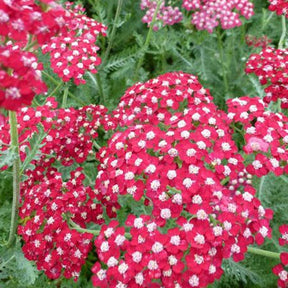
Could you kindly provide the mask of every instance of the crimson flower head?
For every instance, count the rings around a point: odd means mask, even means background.
[[[83,9],[80,5],[76,5],[73,10],[72,4],[67,4],[68,14],[65,18],[65,25],[63,26],[58,34],[53,36],[48,43],[42,46],[43,53],[50,53],[51,61],[51,65],[54,72],[65,82],[73,79],[76,85],[83,84],[85,83],[83,76],[87,70],[92,73],[97,73],[96,66],[101,65],[101,59],[98,57],[97,52],[99,48],[95,43],[100,34],[104,36],[106,35],[106,27],[102,24],[88,17],[83,14]]]
[[[32,53],[22,51],[19,46],[14,46],[12,45],[0,46],[0,107],[10,110],[16,111],[19,107],[26,105],[30,105],[35,95],[43,93],[47,91],[46,85],[42,82],[41,75],[42,65],[38,63],[36,56]]]
[[[287,19],[288,4],[286,0],[269,0],[270,4],[268,8],[271,11],[275,11],[277,15],[281,15],[281,14],[286,16]]]
[[[100,287],[111,286],[120,281],[129,287],[135,284],[146,287],[142,279],[156,280],[166,285],[170,281],[186,287],[205,287],[220,277],[222,273],[221,264],[224,258],[233,257],[234,261],[242,261],[249,245],[253,243],[262,244],[266,237],[271,237],[271,230],[269,226],[271,211],[263,208],[259,200],[255,197],[256,191],[251,185],[251,174],[261,176],[276,168],[274,159],[271,163],[272,167],[266,166],[268,156],[264,156],[260,152],[266,153],[270,145],[260,138],[259,142],[248,142],[257,153],[255,162],[251,169],[247,167],[232,137],[232,122],[240,121],[244,125],[250,126],[265,113],[265,104],[258,99],[252,101],[247,97],[229,103],[230,112],[227,114],[217,109],[208,90],[204,89],[195,76],[179,72],[172,72],[160,76],[145,83],[137,83],[126,91],[113,115],[118,121],[121,131],[117,131],[97,155],[99,166],[95,186],[98,201],[105,203],[107,214],[111,206],[115,208],[122,196],[138,202],[147,203],[152,212],[148,215],[129,216],[125,225],[132,226],[123,251],[112,254],[116,257],[111,259],[109,239],[96,241],[97,254],[103,259],[102,269],[96,265],[94,280]],[[116,271],[114,267],[118,266],[122,262],[125,269]],[[163,235],[163,229],[168,232]]]
[[[266,85],[264,90],[266,94],[264,100],[266,103],[275,102],[279,99],[281,102],[281,107],[285,109],[288,108],[288,96],[287,87],[288,79],[287,75],[288,67],[287,61],[288,57],[288,49],[278,49],[270,47],[267,47],[258,54],[252,54],[249,58],[246,64],[246,73],[254,73],[259,79],[261,85]]]

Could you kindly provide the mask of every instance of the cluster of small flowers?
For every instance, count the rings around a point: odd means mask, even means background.
[[[267,0],[271,3],[270,4],[268,8],[270,11],[274,11],[278,14],[276,15],[281,15],[281,14],[286,16],[287,19],[288,15],[287,17],[288,7],[288,2],[285,0]]]
[[[252,54],[248,60],[246,64],[246,73],[255,73],[258,77],[261,84],[262,85],[270,84],[265,89],[266,94],[263,100],[267,103],[274,102],[280,99],[281,101],[281,107],[285,109],[288,108],[288,79],[287,75],[288,67],[288,49],[277,49],[270,47],[264,49],[258,54]]]
[[[219,277],[222,272],[220,268],[223,258],[233,257],[236,262],[242,260],[249,244],[253,243],[262,244],[265,237],[271,237],[270,220],[272,216],[272,211],[264,209],[255,195],[255,190],[248,181],[238,181],[244,170],[244,161],[233,140],[230,125],[231,121],[225,113],[217,110],[208,91],[202,87],[195,76],[179,72],[165,74],[144,84],[139,83],[129,89],[125,94],[114,114],[120,124],[128,126],[127,131],[115,133],[106,146],[100,149],[97,157],[100,162],[95,188],[97,192],[97,199],[116,214],[119,195],[131,195],[135,201],[142,201],[152,207],[152,215],[148,222],[155,226],[147,238],[156,240],[147,246],[151,252],[132,250],[141,254],[140,271],[135,268],[137,261],[131,262],[127,247],[137,240],[135,248],[142,245],[140,235],[148,235],[145,231],[132,236],[131,244],[124,241],[127,254],[122,258],[112,257],[106,247],[113,247],[107,236],[95,244],[98,254],[109,255],[101,260],[108,266],[107,272],[97,263],[94,268],[96,286],[114,285],[115,281],[119,281],[127,287],[146,287],[141,277],[161,280],[164,285],[172,279],[193,287],[204,287]],[[161,247],[171,244],[158,230],[177,219],[174,229],[179,238],[173,245],[177,246],[184,242],[188,257],[175,271],[170,263],[178,263],[182,258]],[[234,180],[238,183],[237,189],[229,189]],[[165,260],[162,264],[161,256],[156,253],[161,253]],[[191,220],[182,219],[182,215]],[[119,275],[115,279],[110,275]]]
[[[99,48],[95,43],[99,34],[106,36],[106,27],[102,24],[82,14],[83,10],[82,6],[76,5],[73,10],[69,10],[69,17],[65,17],[65,25],[57,36],[52,37],[48,43],[42,46],[43,53],[47,53],[50,52],[51,58],[51,66],[56,74],[65,82],[69,81],[70,79],[74,79],[74,83],[77,85],[86,83],[83,77],[86,71],[93,73],[97,73],[96,66],[101,65],[101,59],[96,55]],[[69,1],[66,5],[66,9],[73,9]]]
[[[20,148],[20,156],[23,162],[26,156],[26,149],[30,147],[29,140],[35,133],[39,133],[38,126],[40,123],[43,127],[46,135],[42,142],[40,150],[42,156],[41,161],[45,162],[47,157],[58,161],[65,166],[71,166],[75,161],[82,164],[92,152],[93,140],[98,137],[97,130],[101,125],[106,130],[115,128],[115,124],[107,116],[107,107],[91,105],[76,109],[72,108],[66,109],[57,109],[58,104],[54,98],[47,98],[45,105],[34,108],[23,107],[17,114]],[[10,141],[10,127],[7,121],[0,129],[0,144],[1,150],[7,149]],[[42,165],[38,163],[40,167]],[[44,163],[43,165],[49,165]]]
[[[129,126],[139,124],[149,124],[157,125],[161,122],[168,125],[178,119],[177,116],[181,116],[185,108],[186,107],[180,104],[186,102],[190,106],[197,106],[200,114],[194,116],[195,120],[200,119],[202,113],[207,114],[207,109],[215,111],[216,106],[212,104],[212,98],[208,90],[203,88],[196,76],[190,74],[173,72],[171,73],[167,73],[156,78],[148,81],[145,84],[139,83],[129,88],[121,98],[118,106],[113,112],[114,116],[118,121],[120,126]],[[170,118],[174,115],[174,120]]]
[[[280,260],[281,262],[272,269],[273,273],[279,277],[278,282],[278,287],[285,288],[287,287],[288,283],[288,274],[287,270],[288,262],[288,253],[286,252],[282,252],[280,255]],[[282,246],[287,245],[288,243],[288,225],[281,225],[279,228],[280,234],[281,232],[281,236],[279,239],[279,245]]]
[[[134,215],[130,215],[126,222],[126,226],[130,228],[129,241],[125,236],[125,232],[123,227],[119,227],[117,222],[113,221],[107,226],[103,226],[99,236],[95,241],[95,245],[98,257],[103,264],[97,263],[93,266],[92,271],[95,275],[91,278],[95,287],[127,287],[148,287],[147,283],[154,283],[154,286],[149,287],[189,287],[204,287],[211,283],[222,275],[221,262],[221,247],[212,247],[206,239],[213,240],[218,243],[219,235],[213,234],[207,222],[203,221],[202,225],[193,219],[190,221],[182,217],[177,220],[179,227],[168,230],[165,234],[158,231],[159,226],[146,215],[142,215],[136,218]],[[184,257],[188,268],[184,270],[185,266],[183,262]],[[160,280],[162,284],[152,281],[154,280]],[[184,253],[189,249],[189,254]]]
[[[84,10],[77,4],[74,10],[68,11],[72,6],[68,2],[65,9],[59,4],[51,0],[40,1],[38,6],[35,1],[14,0],[10,1],[4,1],[0,0],[0,40],[6,44],[0,45],[0,78],[1,82],[0,89],[0,107],[11,110],[15,110],[24,105],[30,105],[35,94],[46,92],[46,87],[41,80],[41,75],[42,65],[39,64],[36,57],[31,53],[23,51],[29,50],[30,51],[35,50],[38,44],[42,45],[44,53],[51,52],[52,56],[51,63],[54,70],[65,82],[73,78],[76,84],[80,84],[85,82],[82,77],[87,69],[92,73],[96,73],[95,66],[99,65],[101,61],[97,54],[98,47],[94,44],[99,34],[105,35],[106,27],[99,23],[81,14]]]
[[[128,89],[111,116],[106,115],[106,108],[92,105],[78,109],[57,109],[57,104],[53,98],[48,98],[45,105],[34,108],[22,108],[18,115],[21,157],[25,158],[25,147],[30,145],[26,139],[38,131],[40,123],[47,134],[40,149],[42,156],[32,162],[36,168],[26,171],[27,179],[22,186],[23,203],[19,211],[23,225],[18,229],[25,243],[23,249],[25,255],[28,259],[36,261],[38,268],[44,270],[48,277],[55,279],[61,276],[78,278],[81,267],[91,249],[92,234],[76,231],[76,226],[85,228],[89,222],[103,224],[103,209],[109,218],[115,218],[120,207],[119,196],[126,195],[149,206],[152,211],[151,215],[130,215],[125,223],[130,233],[113,220],[109,220],[109,225],[103,225],[99,236],[94,240],[99,261],[93,266],[93,284],[98,287],[147,287],[147,283],[152,283],[156,287],[175,287],[176,283],[181,287],[205,287],[220,277],[222,273],[221,264],[224,258],[232,257],[236,261],[243,260],[248,245],[255,243],[261,245],[266,237],[271,237],[270,221],[273,211],[264,208],[255,196],[256,191],[251,185],[251,175],[263,176],[272,170],[277,176],[287,170],[288,118],[278,113],[265,112],[266,105],[261,99],[245,97],[228,100],[228,114],[218,110],[208,90],[204,89],[195,76],[179,72],[172,72],[160,76],[145,83],[139,83]],[[94,190],[82,184],[86,176],[80,168],[73,171],[67,180],[57,169],[57,160],[66,165],[81,163],[87,159],[100,125],[105,129],[121,127],[108,142],[107,146],[100,148],[96,158],[100,162]],[[232,137],[236,126],[244,129],[245,144],[244,153],[254,153],[255,160],[247,166]],[[7,122],[4,127],[0,127],[2,144],[9,144],[9,126]],[[7,149],[6,145],[2,145],[0,150]]]
[[[244,16],[246,19],[250,19],[254,14],[253,7],[255,6],[248,0],[198,0],[184,0],[182,5],[187,11],[196,10],[192,15],[191,23],[196,26],[197,30],[206,30],[211,34],[216,26],[217,27],[220,23],[223,29],[230,29],[241,25],[240,15]],[[235,9],[239,11],[238,13],[234,12]]]
[[[21,186],[22,204],[20,210],[20,215],[23,225],[19,227],[19,233],[23,238],[24,242],[23,251],[26,258],[35,261],[39,270],[43,270],[49,278],[56,279],[63,275],[67,278],[78,278],[82,266],[91,248],[92,234],[78,232],[68,225],[67,218],[80,226],[85,228],[87,223],[91,222],[101,225],[103,221],[103,206],[95,203],[96,197],[95,191],[83,184],[85,176],[80,168],[72,171],[70,179],[64,181],[64,176],[54,167],[59,167],[58,162],[66,166],[76,163],[83,163],[92,151],[93,140],[97,137],[97,130],[101,126],[105,129],[115,128],[115,124],[106,115],[107,109],[102,106],[88,105],[77,110],[72,108],[66,109],[57,109],[58,105],[54,98],[47,98],[45,105],[34,108],[23,107],[17,114],[21,158],[24,162],[26,155],[26,148],[30,146],[29,139],[37,132],[41,124],[46,134],[39,148],[41,155],[31,162],[32,166],[24,173],[27,179]],[[0,128],[0,147],[2,152],[8,148],[10,139],[8,121]]]
[[[66,12],[62,7],[53,1],[40,1],[38,6],[35,1],[14,0],[10,1],[0,1],[0,38],[5,44],[0,45],[0,78],[1,82],[0,89],[0,107],[11,110],[15,110],[24,105],[30,105],[35,94],[47,92],[44,84],[41,80],[41,75],[42,65],[39,64],[37,58],[32,53],[24,52],[25,48],[29,41],[42,44],[46,43],[53,36],[58,33],[65,23],[64,19]]]
[[[159,11],[156,17],[157,22],[154,24],[153,28],[156,32],[160,27],[168,25],[173,25],[176,23],[180,22],[183,18],[182,14],[179,9],[178,7],[166,6],[165,5],[165,0],[162,1]],[[151,23],[157,7],[157,1],[155,0],[141,0],[141,2],[140,6],[142,10],[147,10],[145,15],[142,19],[143,23],[147,23],[149,27]]]
[[[273,41],[270,39],[265,35],[258,38],[256,36],[250,35],[246,35],[245,38],[246,44],[249,46],[253,46],[251,47],[257,48],[259,47],[263,49],[267,48],[267,46]]]
[[[64,19],[67,12],[63,9],[61,5],[51,0],[46,0],[40,1],[38,6],[35,1],[17,0],[6,1],[0,0],[0,37],[7,37],[14,41],[21,42],[25,46],[29,39],[29,35],[31,35],[37,39],[38,43],[43,44],[50,40],[51,37],[58,33],[61,28],[66,24]]]
[[[85,177],[79,168],[71,173],[71,179],[66,182],[62,181],[62,175],[54,168],[49,167],[52,163],[46,162],[47,166],[39,166],[33,171],[27,173],[28,179],[21,185],[23,203],[19,213],[24,224],[18,228],[18,232],[22,237],[24,244],[22,248],[26,259],[35,261],[38,269],[43,270],[48,277],[52,279],[58,278],[62,275],[67,278],[78,278],[83,264],[84,264],[92,245],[93,234],[87,233],[81,233],[69,227],[64,216],[71,217],[74,223],[81,225],[83,227],[90,222],[101,224],[103,223],[102,206],[93,202],[94,196],[93,190],[89,187],[85,187],[82,183]]]
[[[43,69],[42,65],[38,63],[36,56],[32,53],[23,51],[20,47],[11,43],[10,45],[0,46],[0,107],[10,110],[17,110],[22,104],[26,105],[30,105],[36,93],[39,94],[46,92],[46,87],[41,78],[41,70]]]
[[[253,153],[255,157],[252,163],[245,167],[250,174],[260,177],[272,172],[277,176],[288,172],[288,152],[287,148],[288,138],[288,118],[284,115],[280,113],[274,113],[264,110],[266,104],[258,97],[253,98],[245,97],[235,99],[231,99],[227,101],[228,107],[228,118],[235,123],[241,123],[243,126],[245,139],[247,144],[243,149],[247,154]]]

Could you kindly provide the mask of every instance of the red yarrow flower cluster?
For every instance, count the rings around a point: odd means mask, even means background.
[[[165,5],[165,0],[163,0],[160,7],[159,11],[157,14],[156,19],[158,21],[154,24],[153,28],[155,31],[162,27],[166,26],[167,25],[173,25],[183,20],[183,16],[178,7],[166,6]],[[149,27],[151,23],[157,6],[157,1],[153,0],[141,0],[141,2],[140,6],[142,10],[147,10],[145,15],[142,19],[142,23],[147,23]]]
[[[38,269],[43,270],[49,278],[54,279],[63,276],[67,278],[77,278],[91,248],[92,233],[76,232],[75,227],[84,227],[91,222],[100,226],[103,222],[103,205],[97,203],[95,191],[89,186],[84,186],[85,176],[81,167],[72,171],[69,178],[58,171],[59,162],[66,167],[73,164],[77,167],[86,160],[88,155],[93,153],[93,142],[98,135],[98,128],[104,129],[113,125],[106,116],[107,109],[102,106],[91,105],[77,109],[57,109],[58,105],[54,98],[48,98],[45,105],[34,108],[23,107],[17,114],[21,160],[24,162],[30,150],[38,147],[30,147],[30,140],[37,133],[45,133],[36,155],[24,173],[27,180],[22,183],[21,190],[21,207],[19,212],[22,224],[17,232],[22,236],[24,242],[23,253],[27,259],[35,261]],[[4,152],[10,145],[9,125],[6,121],[4,126],[0,126],[0,149]]]
[[[228,110],[228,117],[236,124],[241,124],[244,131],[244,136],[246,144],[242,149],[248,154],[254,154],[254,160],[246,168],[249,173],[256,176],[261,177],[268,174],[269,172],[273,172],[277,176],[287,173],[288,170],[287,157],[288,125],[288,118],[284,115],[280,113],[274,113],[269,111],[265,111],[265,103],[258,97],[253,98],[245,97],[234,99],[227,100]]]
[[[23,51],[17,46],[12,45],[0,46],[0,107],[3,108],[16,111],[20,107],[24,105],[30,105],[35,95],[43,93],[47,90],[46,86],[42,81],[41,76],[42,64],[39,64],[36,56],[32,53]]]
[[[266,103],[275,102],[279,99],[281,102],[281,107],[285,109],[288,108],[288,79],[287,75],[288,67],[287,63],[288,55],[288,49],[278,49],[269,47],[264,49],[258,54],[252,54],[249,58],[246,64],[246,73],[254,73],[259,79],[261,85],[268,85],[265,89],[266,94],[264,100]]]
[[[50,52],[51,60],[51,66],[54,72],[65,82],[66,82],[73,78],[75,85],[84,84],[85,82],[83,76],[87,70],[91,73],[97,73],[96,66],[101,65],[101,60],[96,53],[100,48],[94,44],[100,34],[106,36],[106,27],[102,24],[84,15],[83,14],[83,8],[77,4],[72,11],[71,4],[66,4],[67,9],[69,9],[69,17],[65,17],[65,25],[61,30],[59,34],[52,37],[48,43],[42,46],[43,53],[47,53]]]
[[[24,224],[18,228],[18,232],[22,237],[25,243],[22,249],[26,259],[35,261],[38,269],[43,270],[48,277],[52,279],[58,278],[62,275],[67,278],[78,278],[82,267],[92,246],[91,241],[94,234],[78,232],[69,226],[64,216],[71,217],[74,223],[78,224],[84,227],[90,222],[101,224],[103,221],[102,209],[101,205],[93,203],[94,191],[89,187],[83,186],[83,181],[85,177],[80,168],[72,172],[71,179],[66,182],[62,181],[62,175],[54,168],[49,168],[49,162],[47,168],[39,167],[34,170],[27,173],[28,178],[21,186],[23,206],[22,204],[19,214]]]
[[[283,252],[281,253],[280,254],[280,259],[281,263],[277,264],[272,270],[275,275],[279,277],[278,282],[278,286],[282,288],[283,288],[287,287],[288,283],[288,273],[287,269],[288,265],[288,254],[287,252]],[[280,234],[281,232],[281,236],[279,239],[279,245],[282,246],[287,245],[288,243],[288,225],[281,225],[279,228]]]
[[[25,160],[27,151],[31,149],[29,140],[35,133],[39,133],[39,124],[42,127],[45,134],[40,147],[41,159],[38,159],[36,164],[39,166],[43,165],[48,166],[44,162],[48,159],[58,162],[65,166],[70,166],[75,163],[83,163],[93,152],[93,142],[98,136],[97,130],[101,127],[105,130],[113,129],[115,125],[106,114],[108,109],[103,106],[90,105],[82,107],[78,109],[71,108],[63,109],[57,109],[58,104],[54,98],[47,98],[45,105],[34,108],[23,107],[18,113],[17,116],[20,146],[20,157],[23,162]],[[10,139],[10,127],[7,121],[0,129],[0,145],[2,152],[9,147]]]
[[[17,0],[7,1],[0,0],[0,37],[7,37],[13,41],[20,42],[25,46],[29,40],[29,35],[33,35],[32,40],[37,40],[38,43],[43,44],[49,41],[51,37],[58,33],[59,31],[65,24],[64,18],[66,13],[62,6],[53,1],[39,1],[39,5],[34,1]]]
[[[241,25],[242,23],[239,16],[243,16],[247,19],[250,19],[254,14],[253,7],[255,6],[248,0],[188,0],[183,0],[182,6],[189,11],[193,11],[191,22],[199,30],[206,30],[211,34],[215,28],[220,25],[224,29],[230,29]],[[238,13],[234,11],[238,9]]]
[[[246,44],[255,48],[262,47],[260,48],[264,49],[273,41],[270,39],[265,35],[258,38],[258,37],[251,35],[246,35],[245,38]]]
[[[270,3],[269,7],[267,8],[271,11],[275,11],[277,14],[278,15],[285,15],[287,19],[288,6],[288,2],[285,0],[268,0]]]
[[[115,133],[107,145],[99,151],[97,158],[100,162],[95,188],[97,192],[97,199],[106,206],[107,215],[112,218],[116,216],[118,202],[121,195],[128,195],[136,201],[141,201],[153,209],[150,221],[155,228],[155,234],[159,233],[160,227],[166,227],[167,223],[178,221],[174,227],[183,233],[176,232],[182,242],[188,244],[187,256],[181,266],[181,276],[162,263],[160,257],[150,261],[143,261],[139,278],[158,279],[167,286],[165,279],[175,279],[179,285],[189,285],[193,287],[203,287],[214,281],[222,273],[220,268],[223,258],[233,257],[236,262],[242,260],[249,244],[255,242],[260,245],[266,237],[271,237],[271,229],[268,225],[273,213],[269,210],[265,210],[255,195],[255,190],[248,181],[239,181],[239,175],[245,171],[244,161],[233,140],[230,126],[231,120],[213,104],[209,91],[204,89],[195,76],[179,72],[175,72],[162,75],[143,84],[139,83],[129,89],[125,94],[114,114],[120,124],[128,126],[127,130]],[[110,257],[102,259],[109,270],[104,271],[101,265],[96,264],[94,271],[96,275],[95,285],[113,285],[117,280],[130,287],[130,281],[134,281],[135,267],[121,258],[111,259],[111,272],[108,264]],[[123,261],[127,277],[112,279],[113,269]],[[96,245],[101,251],[97,250],[98,255],[106,250],[112,245],[106,237],[102,242]],[[165,235],[160,235],[161,240],[154,241],[158,247],[166,246]],[[169,252],[160,249],[162,255],[169,257]],[[237,189],[230,189],[231,183],[237,184]],[[148,287],[139,280],[138,286]],[[146,231],[139,231],[139,235],[146,235]],[[170,278],[164,278],[166,271]],[[214,264],[212,256],[217,257]],[[177,261],[182,258],[174,256]],[[144,237],[143,241],[151,237]],[[145,273],[152,274],[152,278]],[[98,284],[103,280],[105,284]],[[115,255],[123,255],[119,252]]]

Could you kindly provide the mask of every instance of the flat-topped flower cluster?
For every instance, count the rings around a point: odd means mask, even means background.
[[[245,97],[228,100],[228,114],[220,110],[213,103],[209,90],[203,88],[196,76],[179,72],[172,72],[160,76],[145,83],[138,83],[128,89],[115,110],[109,115],[103,106],[90,105],[79,109],[59,109],[54,99],[50,97],[45,104],[36,108],[24,108],[18,113],[21,159],[25,160],[29,143],[27,139],[37,132],[41,123],[46,134],[40,147],[41,156],[32,161],[33,166],[25,172],[27,178],[22,185],[22,201],[20,212],[22,223],[18,230],[24,241],[23,252],[28,259],[36,261],[38,269],[43,270],[49,278],[55,279],[61,276],[78,279],[81,268],[92,249],[93,238],[98,260],[92,268],[93,275],[92,282],[97,287],[147,287],[148,282],[157,287],[204,287],[220,278],[223,272],[221,266],[223,259],[231,257],[236,261],[243,260],[248,246],[253,243],[261,245],[266,237],[271,237],[270,221],[272,217],[272,211],[263,207],[257,198],[251,179],[254,174],[260,177],[270,172],[279,175],[287,171],[287,160],[288,119],[284,115],[265,111],[266,105],[261,99]],[[92,145],[97,139],[99,128],[103,131],[112,129],[116,131],[107,144],[96,153],[98,174],[96,179],[87,179],[81,165],[96,152]],[[117,219],[121,206],[118,199],[124,196],[143,204],[143,213],[128,216],[124,226]],[[1,144],[9,144],[9,126],[7,122],[1,129]],[[245,143],[243,147],[237,147],[232,136],[240,130],[243,135]],[[70,176],[61,172],[60,165],[71,166]],[[87,230],[92,222],[100,226],[100,231]],[[245,154],[251,154],[251,161],[244,161]],[[6,145],[1,145],[2,150],[8,149]]]
[[[101,63],[101,59],[97,55],[98,47],[95,43],[99,34],[105,35],[106,27],[100,23],[83,15],[83,9],[80,5],[73,6],[68,3],[64,8],[59,4],[53,1],[35,1],[13,0],[11,1],[0,1],[0,108],[16,111],[19,107],[30,105],[33,99],[36,94],[44,94],[48,89],[42,80],[41,73],[43,67],[35,55],[39,46],[42,47],[42,51],[46,53],[50,52],[51,56],[51,66],[54,72],[65,82],[73,78],[76,85],[85,83],[83,76],[86,71],[93,73],[97,72],[96,67]]]

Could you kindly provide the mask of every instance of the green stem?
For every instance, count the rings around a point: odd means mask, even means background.
[[[74,229],[79,232],[84,233],[88,233],[92,234],[96,236],[99,236],[100,232],[100,230],[96,230],[86,229],[81,227],[70,219],[69,218],[68,223],[71,229]],[[127,239],[131,239],[131,234],[127,232],[126,234],[125,232],[125,236]]]
[[[281,104],[281,99],[278,99],[277,104],[277,111],[278,113],[282,113]]]
[[[263,200],[261,199],[262,197],[262,193],[264,185],[264,181],[265,183],[266,176],[262,176],[262,178],[261,178],[259,187],[258,198],[261,202]]]
[[[62,108],[66,108],[67,104],[67,99],[69,91],[69,87],[67,85],[64,90],[64,92],[62,104]]]
[[[46,76],[44,77],[46,77],[52,82],[56,85],[59,85],[59,83],[62,83],[58,81],[47,73],[48,72],[42,71],[42,74]],[[82,106],[84,106],[87,104],[76,97],[76,96],[69,91],[68,94],[71,98],[72,98]]]
[[[108,45],[102,64],[102,67],[104,67],[109,56],[112,46],[112,45],[115,35],[120,14],[123,3],[123,0],[118,0],[117,8],[114,21],[112,30]]]
[[[105,99],[102,85],[101,79],[98,73],[97,73],[95,77],[96,77],[96,81],[98,86],[100,99],[100,104],[104,104],[105,103]]]
[[[55,95],[58,90],[62,87],[63,83],[61,82],[59,82],[55,89],[51,92],[49,94],[47,97],[50,97]]]
[[[149,30],[144,44],[142,50],[143,50],[143,54],[140,58],[136,67],[136,69],[134,75],[134,82],[135,80],[135,83],[138,78],[138,74],[140,67],[141,67],[144,60],[145,53],[150,43],[151,37],[153,32],[153,28],[157,18],[157,15],[159,11],[162,1],[163,0],[158,0],[157,2],[157,6],[154,12],[152,20],[150,24]]]
[[[227,73],[224,60],[224,52],[222,40],[222,37],[219,30],[217,31],[218,47],[220,55],[220,59],[222,68],[222,74],[224,85],[225,93],[225,95],[226,97],[229,91],[229,88],[227,76]]]
[[[93,141],[93,144],[96,149],[99,150],[101,149],[101,146],[95,141]]]
[[[17,125],[17,116],[16,112],[12,111],[9,111],[10,132],[11,140],[11,148],[13,155],[14,153],[13,174],[13,199],[12,203],[11,222],[10,227],[9,238],[7,244],[8,248],[14,244],[18,221],[18,214],[20,194],[20,162],[19,147],[19,143]]]
[[[252,247],[248,247],[248,248],[247,252],[258,255],[267,257],[275,259],[280,260],[280,253],[264,250],[258,248]]]
[[[267,19],[263,21],[262,28],[262,32],[264,30],[266,26],[270,21],[274,14],[274,12],[270,12],[270,14]],[[263,11],[266,11],[263,13],[267,14],[265,12],[267,11],[263,8]]]
[[[283,49],[284,48],[284,44],[286,35],[286,19],[285,15],[283,15],[281,16],[282,20],[282,32],[281,37],[279,41],[278,47],[279,49]]]

